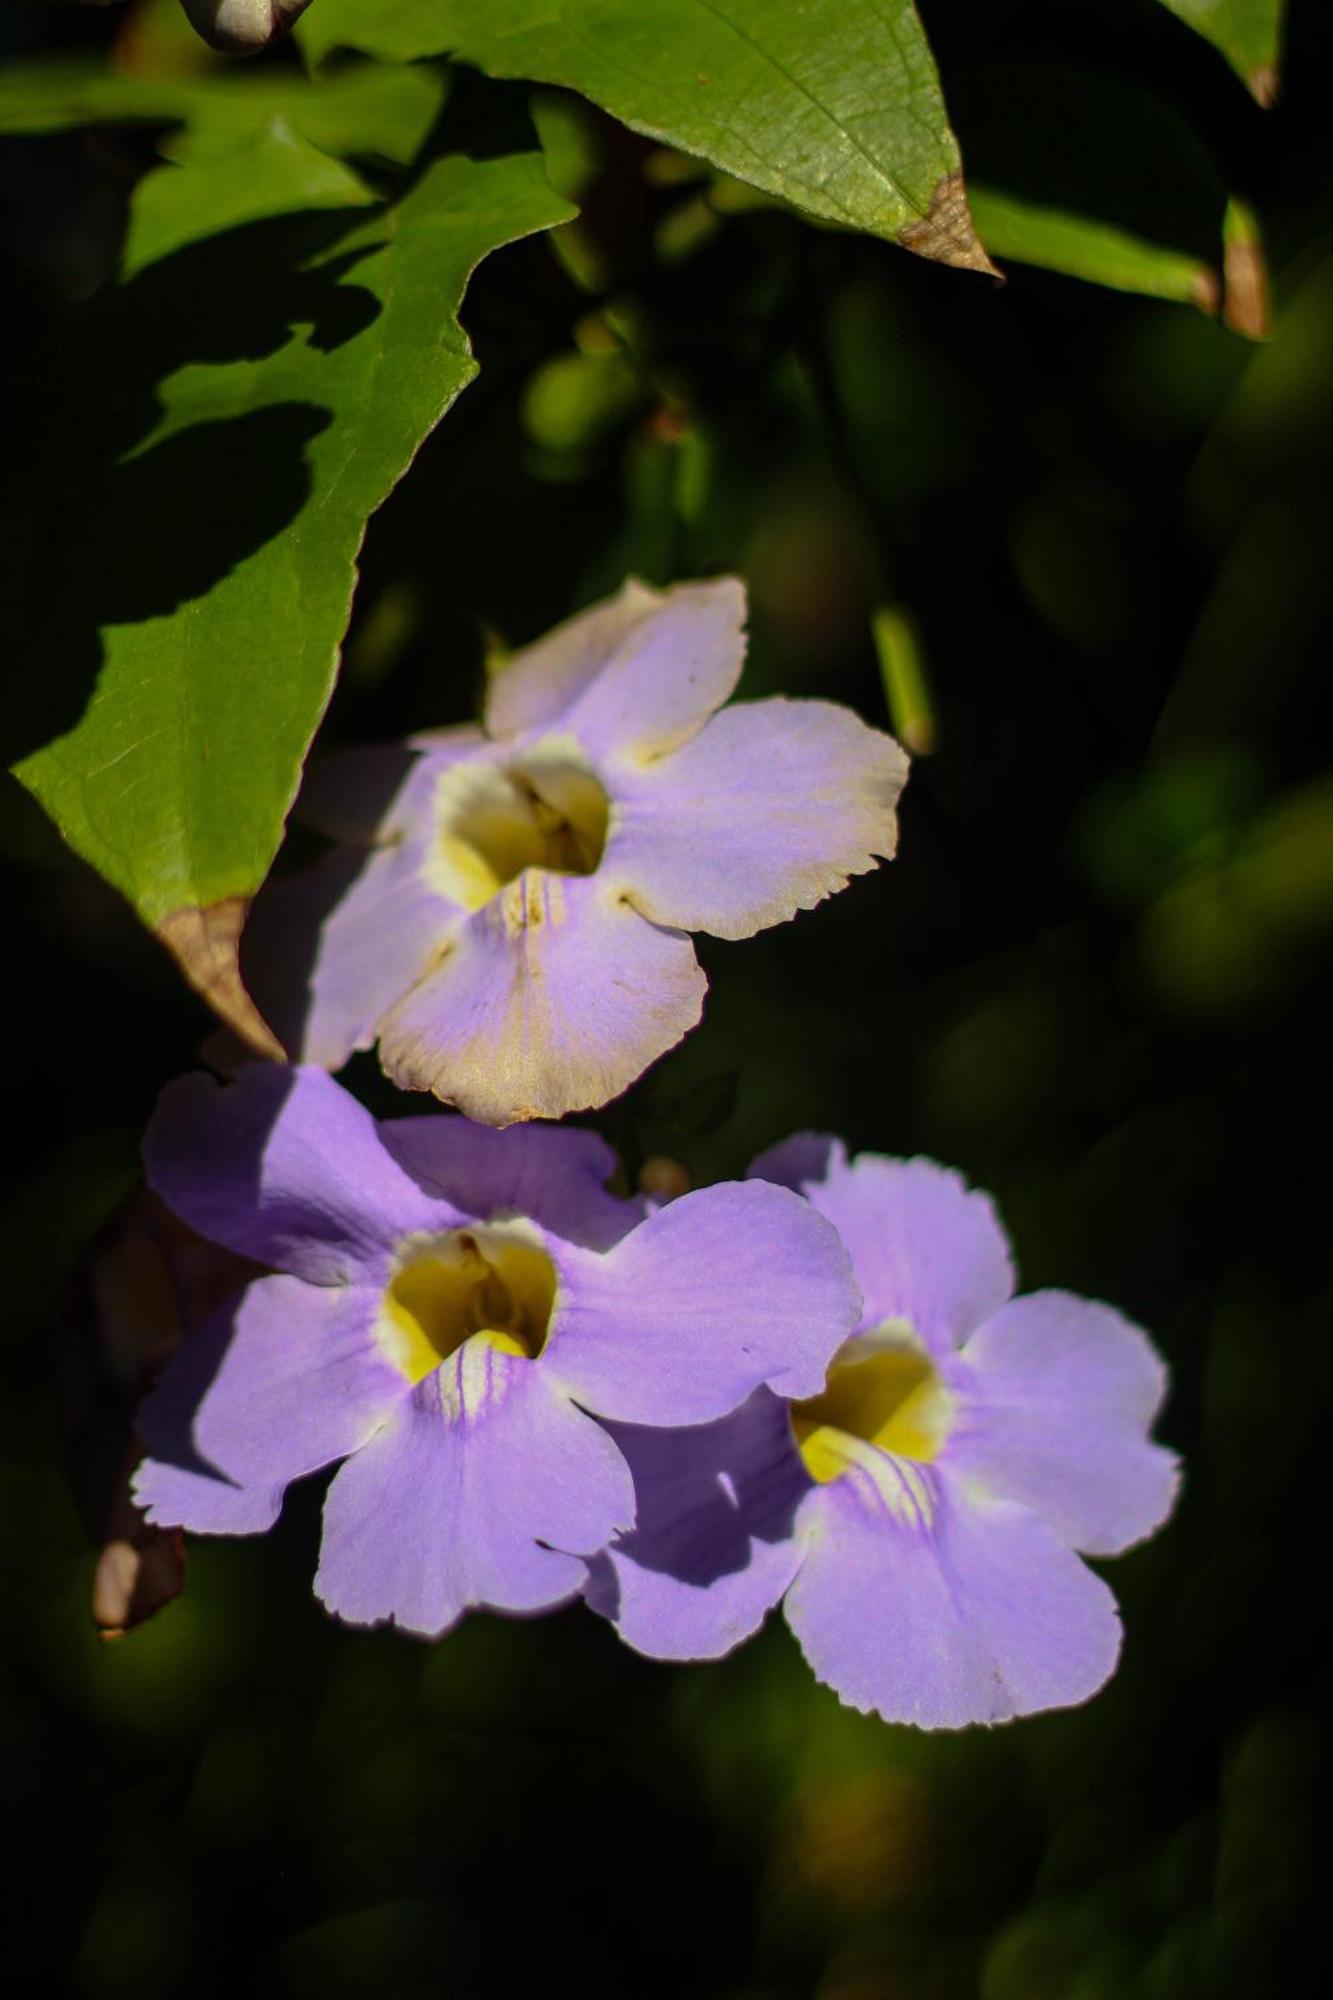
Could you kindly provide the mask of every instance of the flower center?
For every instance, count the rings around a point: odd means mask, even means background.
[[[929,1357],[912,1336],[867,1348],[862,1338],[850,1344],[852,1351],[834,1362],[822,1393],[792,1406],[793,1433],[807,1470],[817,1482],[827,1483],[843,1475],[860,1455],[857,1445],[865,1443],[900,1458],[929,1463],[937,1456],[948,1426],[950,1400]]]
[[[462,764],[444,774],[437,796],[438,835],[428,866],[433,884],[452,900],[472,910],[480,908],[529,867],[575,876],[592,874],[603,856],[609,821],[609,800],[593,774],[569,756],[538,751],[520,767]]]
[[[421,1248],[398,1271],[385,1293],[380,1320],[380,1340],[395,1365],[414,1383],[424,1378],[467,1342],[474,1339],[500,1352],[535,1360],[546,1343],[557,1284],[555,1266],[538,1246],[493,1230],[456,1231]]]

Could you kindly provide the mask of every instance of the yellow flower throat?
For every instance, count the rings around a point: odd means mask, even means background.
[[[928,1354],[913,1340],[911,1344],[900,1342],[869,1348],[858,1340],[844,1359],[835,1361],[820,1395],[792,1405],[793,1432],[808,1472],[823,1484],[842,1476],[861,1456],[865,1443],[902,1459],[930,1463],[937,1455],[949,1425],[950,1399]]]
[[[480,909],[529,867],[560,874],[590,875],[601,861],[609,826],[610,803],[597,778],[570,758],[533,755],[523,768],[463,764],[443,776],[437,800],[439,832],[428,869],[439,890],[468,909]]]
[[[554,1264],[538,1246],[498,1230],[460,1230],[425,1245],[400,1268],[385,1293],[380,1322],[380,1342],[396,1366],[415,1384],[469,1342],[474,1340],[499,1352],[534,1360],[546,1345],[557,1283]]]

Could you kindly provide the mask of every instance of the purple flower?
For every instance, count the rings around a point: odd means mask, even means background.
[[[857,1293],[837,1233],[793,1193],[756,1182],[707,1188],[652,1214],[605,1191],[612,1157],[594,1134],[539,1125],[498,1132],[443,1115],[378,1123],[321,1069],[252,1065],[227,1089],[197,1075],[165,1091],[144,1144],[149,1182],[175,1212],[207,1238],[270,1268],[184,1345],[143,1407],[140,1425],[149,1453],[135,1480],[136,1498],[153,1523],[243,1534],[271,1526],[289,1482],[343,1459],[328,1491],[316,1594],[343,1619],[439,1634],[474,1604],[531,1612],[577,1593],[588,1557],[635,1520],[628,1464],[598,1416],[644,1426],[704,1423],[739,1405],[761,1382],[789,1394],[811,1393],[857,1317]]]
[[[799,1189],[840,1230],[865,1298],[865,1315],[816,1396],[787,1406],[765,1389],[723,1421],[671,1436],[612,1425],[636,1478],[638,1525],[591,1564],[586,1596],[637,1649],[661,1658],[716,1657],[752,1633],[778,1599],[814,1673],[851,1706],[929,1728],[993,1721],[1088,1699],[1113,1672],[1121,1636],[1113,1596],[1075,1553],[1112,1555],[1151,1533],[1171,1511],[1178,1478],[1175,1459],[1146,1436],[1164,1392],[1165,1372],[1146,1337],[1108,1306],[1052,1290],[1015,1299],[1009,1245],[989,1199],[934,1162],[863,1155],[850,1164],[841,1143],[805,1135],[761,1157],[753,1173]]]
[[[657,593],[635,583],[518,654],[490,683],[483,728],[448,729],[399,747],[335,754],[313,772],[302,800],[305,817],[343,845],[320,865],[273,887],[257,901],[245,947],[246,978],[291,1053],[332,1070],[377,1041],[385,1071],[403,1088],[429,1090],[488,1124],[557,1116],[613,1098],[699,1021],[706,983],[687,932],[738,940],[808,909],[895,850],[895,807],[907,766],[897,743],[833,703],[775,699],[721,709],[736,686],[743,659],[744,588],[734,578]]]

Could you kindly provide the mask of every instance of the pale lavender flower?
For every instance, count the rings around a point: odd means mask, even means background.
[[[1053,1290],[1016,1298],[1008,1242],[989,1199],[934,1162],[863,1155],[850,1163],[840,1143],[805,1135],[760,1158],[753,1173],[800,1190],[840,1230],[865,1298],[864,1316],[816,1397],[789,1406],[765,1389],[722,1422],[669,1436],[612,1425],[636,1478],[638,1525],[592,1563],[586,1595],[636,1649],[661,1658],[717,1657],[754,1631],[778,1600],[815,1674],[853,1707],[929,1728],[988,1722],[1086,1700],[1113,1672],[1121,1637],[1112,1593],[1075,1554],[1112,1555],[1150,1534],[1170,1513],[1178,1477],[1174,1458],[1147,1437],[1165,1388],[1165,1371],[1145,1335],[1108,1306]]]
[[[699,1021],[706,982],[687,933],[739,939],[795,916],[893,853],[906,758],[894,741],[834,703],[775,699],[723,708],[742,670],[745,599],[741,583],[728,579],[655,592],[635,583],[518,654],[490,682],[483,727],[445,730],[394,748],[336,754],[314,769],[303,796],[304,817],[342,844],[323,864],[276,885],[258,900],[244,947],[247,982],[290,1054],[333,1070],[377,1040],[384,1069],[401,1087],[429,1090],[486,1123],[555,1117],[611,1099]]]
[[[135,1497],[153,1523],[246,1534],[271,1527],[290,1482],[344,1459],[327,1493],[316,1593],[341,1618],[439,1634],[474,1604],[531,1612],[577,1593],[588,1557],[634,1521],[634,1489],[625,1460],[598,1416],[646,1426],[705,1422],[739,1405],[761,1382],[792,1394],[811,1393],[857,1316],[857,1293],[837,1233],[792,1192],[754,1182],[709,1187],[654,1214],[605,1191],[613,1159],[595,1134],[541,1125],[498,1132],[441,1114],[380,1123],[320,1069],[253,1065],[229,1088],[195,1075],[166,1090],[144,1143],[149,1184],[202,1236],[271,1268],[186,1342],[141,1410],[148,1456],[135,1478]]]

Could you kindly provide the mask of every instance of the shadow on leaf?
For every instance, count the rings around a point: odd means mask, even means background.
[[[206,593],[295,521],[311,492],[307,448],[334,421],[331,409],[289,394],[247,408],[238,382],[234,411],[215,395],[216,414],[154,436],[171,419],[162,390],[183,369],[197,369],[204,397],[214,388],[204,371],[266,360],[290,345],[330,354],[365,330],[381,311],[373,293],[347,279],[368,249],[341,257],[328,254],[350,227],[365,227],[363,209],[262,221],[189,246],[84,305],[59,309],[33,329],[18,360],[5,537],[4,624],[16,666],[0,734],[5,762],[15,763],[75,726],[94,691],[104,656],[103,628],[167,616]]]

